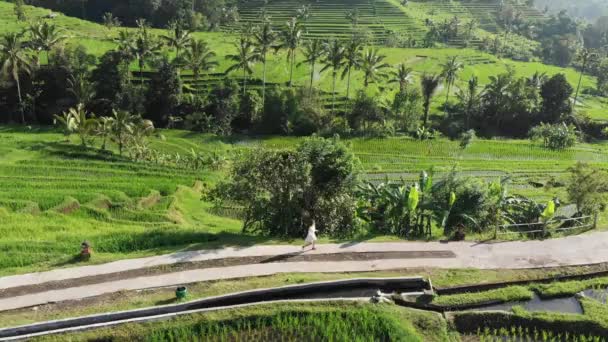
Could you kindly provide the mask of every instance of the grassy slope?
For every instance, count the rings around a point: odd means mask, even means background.
[[[96,152],[80,150],[75,139],[71,144],[64,143],[60,133],[47,129],[26,130],[18,128],[5,127],[0,130],[0,171],[0,207],[6,207],[0,213],[3,222],[0,231],[4,238],[0,243],[0,275],[70,265],[81,241],[90,240],[96,252],[93,262],[97,263],[122,258],[164,253],[184,248],[199,248],[258,243],[300,243],[292,240],[269,239],[241,234],[239,221],[210,214],[210,204],[200,201],[200,194],[191,188],[197,179],[211,187],[225,172],[195,172],[122,161],[115,154],[104,161]],[[552,178],[563,181],[567,178],[565,169],[581,159],[608,168],[604,145],[581,145],[573,150],[559,153],[546,150],[524,141],[476,141],[463,152],[454,141],[440,140],[422,142],[408,138],[346,140],[361,161],[364,177],[368,179],[415,179],[420,170],[434,168],[439,177],[455,165],[467,174],[491,180],[507,175],[514,177],[510,191],[543,200],[557,196],[565,200],[564,188],[535,188],[527,183],[532,180],[543,183]],[[271,148],[292,148],[303,138],[270,137],[258,139],[233,137],[226,139],[183,131],[165,130],[165,140],[154,139],[152,145],[160,151],[185,154],[192,149],[203,152],[213,151],[230,156],[232,151],[260,146]],[[157,191],[161,196],[150,208],[139,205],[142,199],[155,195]],[[364,235],[358,239],[377,241],[397,240],[394,237]],[[71,212],[64,211],[77,201],[81,208]],[[102,203],[112,203],[112,208],[106,208]],[[436,238],[442,236],[438,229]]]

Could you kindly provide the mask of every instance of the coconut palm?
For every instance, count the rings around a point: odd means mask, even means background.
[[[192,40],[191,32],[183,28],[181,24],[174,22],[169,25],[169,34],[161,37],[166,43],[170,47],[175,48],[176,54],[176,59],[179,60],[180,56],[180,51],[186,47]]]
[[[424,100],[423,107],[424,105],[424,118],[423,127],[427,127],[428,123],[428,119],[431,101],[441,81],[441,75],[430,75],[424,74],[421,78],[421,87],[422,93]]]
[[[526,85],[534,89],[538,92],[541,88],[543,84],[547,81],[548,78],[546,73],[544,72],[540,72],[536,71],[534,74],[526,79]],[[540,104],[539,101],[540,101],[540,97],[539,96],[535,96],[535,101],[534,105],[538,108]]]
[[[67,111],[60,115],[54,115],[54,118],[53,123],[56,125],[60,126],[63,131],[64,136],[66,142],[69,142],[69,136],[73,133],[75,129],[75,125],[74,120],[72,116],[69,111]]]
[[[150,33],[146,21],[142,19],[137,21],[138,28],[138,32],[135,38],[133,48],[133,56],[137,59],[140,72],[141,85],[143,85],[144,80],[143,75],[143,70],[148,61],[152,58],[157,56],[160,52],[162,45],[154,35]]]
[[[479,90],[479,81],[477,76],[472,76],[467,83],[467,88],[458,92],[457,96],[460,102],[464,105],[465,109],[465,128],[467,131],[470,127],[470,119],[473,114],[478,107],[481,101],[482,94]]]
[[[67,36],[63,34],[62,30],[56,26],[45,21],[44,22],[30,26],[29,30],[31,35],[32,40],[32,44],[35,48],[37,50],[46,52],[47,65],[50,61],[49,55],[49,51],[59,44],[63,41],[67,39]]]
[[[363,46],[361,40],[356,38],[357,37],[353,37],[346,45],[344,49],[344,67],[341,79],[347,78],[347,90],[346,94],[347,98],[350,98],[350,88],[351,74],[353,70],[360,68],[362,60],[362,52]]]
[[[95,131],[96,135],[102,138],[102,143],[101,148],[104,152],[105,151],[107,146],[107,139],[111,136],[112,132],[112,122],[113,122],[111,117],[101,117],[98,122],[98,124]]]
[[[110,124],[112,135],[119,148],[119,154],[122,155],[125,144],[131,131],[133,126],[136,121],[137,117],[133,115],[126,111],[119,111],[113,110],[113,114],[110,118],[111,121]]]
[[[63,117],[55,116],[55,118],[63,123],[63,119],[67,117],[72,126],[72,130],[77,133],[81,140],[81,145],[85,147],[87,146],[88,139],[95,129],[98,123],[93,114],[89,114],[85,109],[83,104],[81,103],[75,107],[68,110],[67,114]]]
[[[303,53],[305,58],[302,62],[297,65],[300,65],[306,63],[310,65],[310,90],[312,90],[314,78],[315,65],[324,54],[324,50],[322,41],[318,39],[314,39],[304,42],[304,49]]]
[[[197,83],[201,72],[209,72],[219,65],[216,59],[216,53],[209,48],[206,42],[202,40],[192,40],[184,52],[182,57],[185,66],[191,70],[192,70],[195,82]]]
[[[344,60],[345,50],[340,41],[336,39],[331,40],[323,43],[324,49],[324,58],[323,62],[324,66],[321,70],[322,73],[327,70],[332,69],[332,105],[331,112],[333,113],[335,108],[336,80],[338,71],[342,69],[344,65]]]
[[[120,27],[122,24],[118,18],[114,17],[114,15],[110,12],[106,12],[102,17],[103,25],[109,30],[107,31],[112,31],[112,29],[116,27]]]
[[[243,93],[246,94],[248,76],[253,73],[253,67],[258,59],[257,54],[250,40],[246,36],[242,36],[236,44],[237,52],[236,54],[229,54],[224,58],[235,63],[226,70],[226,74],[236,70],[242,70],[243,72],[244,83],[243,88]]]
[[[364,87],[367,88],[370,83],[374,83],[387,76],[381,71],[391,66],[383,61],[387,56],[379,54],[379,50],[375,49],[367,49],[364,54],[361,63],[361,67],[360,67],[364,74]]]
[[[584,73],[589,64],[597,58],[597,54],[591,50],[584,48],[579,52],[577,57],[579,62],[581,65],[580,77],[579,78],[574,99],[574,103],[573,108],[575,108],[577,104],[580,89]]]
[[[35,63],[27,53],[22,43],[22,34],[16,33],[9,33],[4,36],[0,42],[0,62],[2,66],[2,74],[7,77],[11,78],[16,84],[22,122],[25,124],[25,116],[23,108],[23,100],[21,91],[20,74],[24,73],[29,74],[33,71]]]
[[[287,61],[290,65],[290,69],[289,86],[291,87],[293,83],[293,69],[295,64],[296,58],[296,53],[301,41],[302,33],[302,29],[300,23],[295,17],[288,21],[285,29],[281,32],[280,39],[280,43],[277,47],[277,49],[287,49]]]
[[[277,37],[276,33],[273,30],[271,24],[269,20],[265,20],[263,24],[255,30],[253,37],[254,39],[254,44],[256,51],[257,58],[261,61],[263,65],[262,88],[262,106],[264,106],[265,100],[266,77],[267,55],[270,50],[274,45],[276,43]]]
[[[118,47],[117,49],[130,58],[134,56],[135,44],[135,36],[129,31],[125,30],[121,30],[118,35],[118,37],[114,40]]]
[[[470,40],[472,37],[473,32],[476,28],[478,23],[477,22],[475,19],[471,19],[470,22],[469,20],[465,26],[465,28],[467,32],[467,40]]]
[[[447,62],[442,65],[442,71],[441,76],[442,76],[447,87],[446,98],[444,109],[447,114],[447,107],[449,99],[450,92],[453,85],[459,73],[465,66],[460,62],[458,60],[457,56],[452,56]]]
[[[68,84],[69,86],[68,91],[73,95],[76,100],[78,104],[82,104],[86,106],[95,96],[95,87],[93,83],[88,79],[86,74],[82,74],[77,76],[71,75],[68,80]]]
[[[405,92],[407,86],[410,82],[413,70],[405,65],[406,64],[402,63],[397,66],[396,70],[390,71],[390,77],[388,83],[398,83],[400,92]]]

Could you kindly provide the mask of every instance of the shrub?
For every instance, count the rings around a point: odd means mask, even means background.
[[[567,125],[563,123],[551,125],[542,123],[540,126],[536,126],[530,131],[530,135],[533,141],[542,140],[545,147],[555,150],[561,150],[574,146],[577,140],[577,133],[576,128],[572,125]]]
[[[605,209],[606,203],[608,200],[607,194],[608,190],[608,174],[604,171],[586,164],[578,162],[576,166],[569,168],[571,175],[567,187],[568,197],[570,201],[576,204],[577,210],[580,214],[588,215],[596,213]]]

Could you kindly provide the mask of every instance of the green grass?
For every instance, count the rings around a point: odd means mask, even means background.
[[[575,294],[590,288],[604,288],[608,287],[608,277],[600,277],[585,280],[577,281],[556,282],[548,284],[539,284],[534,286],[535,291],[539,293],[540,296],[546,298],[557,297],[561,297]]]
[[[386,305],[375,305],[359,303],[345,303],[337,302],[322,304],[267,304],[250,307],[181,316],[164,322],[128,324],[113,327],[109,329],[100,329],[87,332],[59,335],[38,339],[42,341],[88,341],[109,338],[114,341],[156,341],[201,339],[205,340],[220,341],[224,335],[227,339],[246,340],[272,340],[277,339],[302,340],[368,341],[375,340],[406,341],[445,341],[448,336],[447,325],[440,315]]]
[[[508,287],[480,292],[472,292],[460,294],[438,296],[433,299],[432,304],[449,307],[471,305],[480,304],[495,301],[505,302],[529,300],[533,298],[533,292],[526,287],[520,286],[512,286]]]

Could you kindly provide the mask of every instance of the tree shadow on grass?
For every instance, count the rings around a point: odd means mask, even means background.
[[[50,141],[44,141],[40,142],[37,142],[27,147],[28,150],[38,152],[50,157],[69,159],[89,160],[98,161],[121,162],[129,162],[128,158],[117,155],[110,151],[105,151],[91,147],[86,147],[66,142]]]

